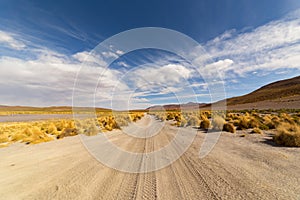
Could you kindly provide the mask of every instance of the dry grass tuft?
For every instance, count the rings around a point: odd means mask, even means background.
[[[249,121],[247,116],[241,116],[237,125],[239,130],[240,130],[248,129],[249,127],[248,121],[249,123]]]
[[[212,121],[212,126],[214,130],[218,130],[219,131],[223,130],[223,127],[225,123],[225,120],[220,116],[215,116]]]
[[[211,125],[211,124],[210,120],[206,119],[203,119],[200,124],[200,128],[205,129],[209,129]]]
[[[273,138],[273,139],[277,144],[290,147],[300,147],[300,126],[296,124],[292,124],[285,122],[284,122],[280,124],[279,125],[276,130],[277,130],[277,132]]]
[[[195,126],[199,127],[200,125],[200,121],[198,117],[196,116],[192,116],[188,119],[187,124],[188,126],[192,126],[195,127]]]
[[[256,127],[257,128],[254,128],[251,132],[251,133],[262,134],[263,134],[263,131]]]
[[[234,125],[231,123],[225,123],[223,127],[223,130],[231,133],[235,133],[236,130]]]

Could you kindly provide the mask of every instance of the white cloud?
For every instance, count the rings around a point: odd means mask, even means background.
[[[97,65],[103,67],[104,67],[108,64],[102,59],[102,57],[93,52],[84,51],[82,52],[78,52],[73,55],[73,59],[74,58],[78,61],[86,64]]]
[[[35,59],[26,60],[17,58],[7,57],[0,57],[0,89],[1,97],[0,104],[25,105],[39,106],[60,105],[71,105],[72,101],[72,95],[74,87],[74,83],[77,73],[81,70],[77,78],[77,84],[76,89],[79,100],[81,95],[86,95],[86,97],[82,99],[81,105],[90,104],[93,100],[93,96],[98,83],[101,88],[101,93],[98,94],[98,99],[111,98],[111,90],[118,84],[121,89],[128,89],[123,83],[118,83],[119,72],[112,70],[104,70],[104,68],[87,65],[82,66],[82,62],[74,62],[72,57],[76,57],[80,60],[82,55],[86,55],[86,52],[82,52],[70,57],[47,49],[37,49],[32,52],[36,52]],[[98,101],[96,98],[96,104]]]
[[[117,63],[119,66],[122,66],[127,68],[128,67],[130,66],[125,62],[121,61]]]
[[[180,84],[190,77],[192,73],[192,69],[190,69],[182,65],[178,64],[169,64],[162,66],[150,67],[146,67],[140,68],[132,72],[132,79],[138,87],[142,87],[145,85],[149,85],[150,88],[149,82],[150,84],[156,85],[169,86],[173,86],[176,84]]]
[[[124,53],[123,51],[119,50],[118,51],[117,49],[116,54],[121,55],[125,54]]]
[[[218,69],[224,73],[229,78],[238,76],[241,77],[254,71],[261,70],[265,71],[284,70],[288,68],[300,69],[300,17],[299,13],[294,13],[293,15],[289,15],[279,20],[272,21],[251,31],[239,34],[235,31],[227,31],[222,35],[206,43],[204,47],[213,60],[217,60],[217,62],[211,65],[205,66],[211,68],[210,72]],[[227,60],[231,60],[231,63],[222,63],[218,66],[214,65],[220,62],[220,60],[224,61]]]
[[[26,47],[26,46],[22,41],[15,39],[13,34],[2,31],[0,31],[0,45],[1,43],[5,45],[6,45],[11,48],[16,50],[20,50]]]
[[[203,77],[211,77],[216,76],[216,72],[223,76],[228,70],[232,69],[231,67],[233,64],[234,63],[233,60],[229,59],[223,59],[225,60],[220,60],[216,62],[212,63],[209,64],[201,68],[200,67],[200,72]]]
[[[107,52],[102,52],[102,55],[106,58],[118,58],[118,55],[116,53],[109,51]]]

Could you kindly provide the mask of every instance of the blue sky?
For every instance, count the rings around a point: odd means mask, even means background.
[[[230,97],[245,94],[273,81],[292,77],[300,74],[300,11],[300,1],[296,0],[247,0],[173,1],[44,1],[2,0],[0,4],[0,104],[11,105],[27,105],[38,106],[61,105],[71,105],[74,79],[82,63],[89,66],[84,71],[86,80],[94,81],[98,65],[108,64],[104,60],[109,57],[120,56],[105,74],[106,88],[100,88],[96,96],[96,106],[110,107],[114,98],[114,105],[117,109],[121,108],[126,101],[130,108],[142,108],[153,104],[178,103],[174,95],[184,96],[183,101],[211,102],[210,95],[204,80],[200,76],[196,76],[184,59],[171,53],[157,50],[142,50],[123,55],[120,49],[113,47],[100,58],[89,53],[100,43],[110,37],[123,31],[143,27],[161,27],[178,31],[190,37],[199,43],[211,58],[210,63],[202,63],[203,71],[202,75],[213,76],[212,70],[220,70],[225,88],[226,96]],[[139,77],[152,81],[154,85],[141,84]],[[157,78],[160,73],[170,73],[170,76]],[[123,76],[127,71],[131,71],[131,75]],[[194,97],[188,88],[193,88]],[[112,95],[112,91],[117,91],[118,95]],[[91,87],[87,81],[84,87]],[[173,68],[176,73],[172,74]],[[187,84],[182,83],[186,80]]]

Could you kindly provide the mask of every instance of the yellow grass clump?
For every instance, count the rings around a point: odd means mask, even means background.
[[[222,131],[223,129],[224,123],[225,125],[225,120],[220,116],[215,116],[212,121],[212,126],[214,130]]]
[[[235,133],[236,130],[235,126],[231,123],[225,123],[223,127],[223,131],[230,132],[231,133]]]
[[[192,116],[188,119],[187,124],[188,126],[192,126],[195,127],[195,126],[199,127],[200,126],[200,122],[201,122],[199,118],[196,116]]]
[[[9,142],[8,133],[6,133],[0,132],[0,143],[4,143]]]
[[[96,119],[83,119],[74,121],[73,119],[63,119],[49,120],[30,122],[14,122],[0,123],[0,147],[6,146],[12,143],[16,142],[20,142],[28,144],[37,144],[37,143],[50,141],[54,139],[60,139],[65,137],[74,136],[79,134],[94,135],[98,134],[100,130],[105,131],[110,131],[114,129],[118,129],[122,126],[126,126],[130,122],[139,120],[143,117],[144,113],[140,112],[129,112],[131,113],[118,112],[114,117],[111,112],[104,112]]]
[[[205,129],[209,129],[211,125],[211,124],[210,120],[206,118],[207,119],[203,119],[200,124],[200,128]]]
[[[255,127],[251,132],[251,133],[262,134],[263,134],[262,130],[258,129],[260,128]]]
[[[276,131],[278,132],[274,135],[273,139],[277,144],[290,147],[300,147],[300,126],[297,124],[292,124],[285,122],[283,122],[277,127]]]

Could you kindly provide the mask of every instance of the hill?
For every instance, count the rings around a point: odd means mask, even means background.
[[[248,94],[241,96],[227,99],[227,105],[233,105],[251,103],[270,100],[272,101],[276,100],[285,99],[288,97],[292,97],[300,95],[300,76],[298,76],[293,78],[274,82],[264,86]]]
[[[174,104],[162,105],[158,105],[147,108],[147,110],[175,110],[188,109],[192,110],[193,109],[198,109],[206,106],[208,104],[203,103],[199,103],[189,102],[190,103],[182,104]]]
[[[254,109],[280,109],[284,108],[293,109],[300,109],[300,76],[298,76],[293,78],[277,81],[264,86],[248,94],[241,96],[229,98],[222,101],[226,101],[227,105],[227,109],[231,110]],[[183,108],[188,109],[210,109],[211,104],[199,103],[193,103],[191,102],[186,104],[174,104],[158,106],[154,106],[147,108],[154,110],[178,110]],[[222,102],[220,101],[213,104],[216,104]]]

